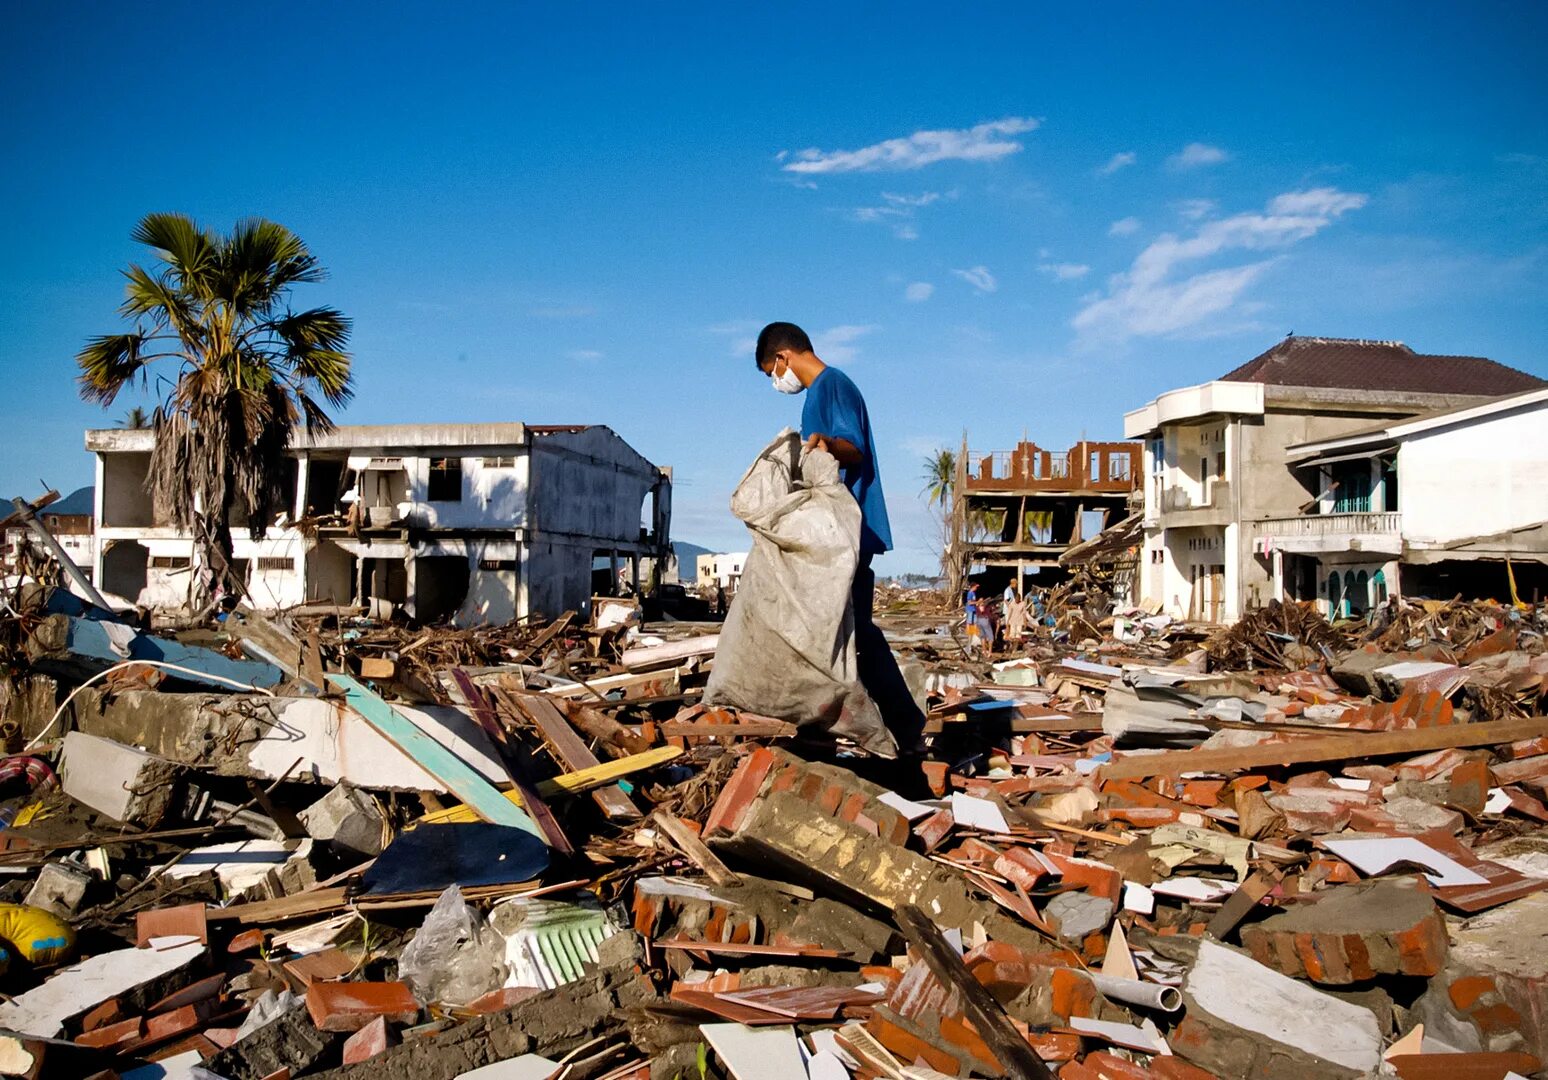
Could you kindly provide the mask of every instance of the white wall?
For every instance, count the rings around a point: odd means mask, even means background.
[[[529,524],[527,495],[530,473],[529,459],[525,449],[515,447],[495,448],[491,447],[421,456],[406,456],[404,460],[408,479],[408,501],[414,504],[410,514],[416,524],[426,527],[483,527],[518,528]],[[460,456],[462,467],[461,501],[429,501],[428,492],[431,458]],[[514,458],[514,466],[497,466],[492,464],[497,457]]]
[[[1420,433],[1404,438],[1398,449],[1398,503],[1405,542],[1438,543],[1491,534],[1548,520],[1548,403],[1538,403],[1515,411],[1452,428]]]

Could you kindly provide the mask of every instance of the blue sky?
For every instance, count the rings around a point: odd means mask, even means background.
[[[676,467],[676,537],[717,548],[745,546],[725,503],[745,463],[800,408],[753,373],[749,342],[765,320],[799,321],[867,393],[899,550],[877,564],[883,574],[930,568],[932,531],[918,497],[923,456],[936,444],[1011,447],[1025,430],[1045,447],[1121,435],[1121,415],[1165,388],[1212,379],[1289,333],[1404,339],[1420,351],[1481,354],[1548,377],[1548,6],[1538,4],[1184,5],[711,5],[97,4],[12,3],[0,80],[4,262],[0,268],[0,491],[35,493],[40,480],[66,491],[92,477],[80,432],[118,419],[76,399],[73,356],[87,335],[115,330],[132,223],[149,210],[181,210],[220,228],[247,214],[274,218],[301,233],[333,275],[294,297],[353,315],[358,394],[343,422],[516,420],[608,423],[651,459]]]

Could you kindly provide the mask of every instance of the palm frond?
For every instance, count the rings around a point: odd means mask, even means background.
[[[294,284],[325,280],[326,273],[301,239],[285,226],[258,217],[240,221],[221,250],[221,295],[243,316],[268,313],[277,299]]]
[[[295,396],[302,412],[305,427],[311,432],[325,434],[335,429],[335,423],[319,404],[303,391],[297,391]]]
[[[161,255],[180,284],[189,292],[201,298],[207,298],[218,251],[218,241],[212,234],[198,226],[189,215],[177,213],[153,213],[143,217],[131,234],[132,239],[156,250]]]
[[[345,352],[352,326],[350,320],[333,308],[317,308],[294,313],[266,324],[266,328],[286,345],[285,361],[295,379],[315,387],[335,408],[345,405],[353,396],[350,355]]]
[[[125,301],[120,305],[120,313],[129,318],[149,318],[159,328],[169,328],[180,337],[186,338],[200,333],[197,306],[186,293],[173,287],[166,276],[157,277],[138,264],[132,264],[124,273],[127,280]]]
[[[97,403],[105,407],[111,405],[117,394],[141,372],[146,362],[144,351],[147,338],[139,333],[98,336],[90,339],[77,355],[76,360],[81,372],[77,379],[83,400]]]

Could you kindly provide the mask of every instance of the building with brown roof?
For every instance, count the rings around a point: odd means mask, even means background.
[[[1166,392],[1125,417],[1125,436],[1144,440],[1144,549],[1140,570],[1139,597],[1179,617],[1211,622],[1232,621],[1244,611],[1283,595],[1317,594],[1316,580],[1301,581],[1293,568],[1287,581],[1282,561],[1263,542],[1266,524],[1301,515],[1316,500],[1291,462],[1288,447],[1320,443],[1405,418],[1481,404],[1501,396],[1544,388],[1548,382],[1483,357],[1422,355],[1401,342],[1290,336],[1216,381]],[[1385,497],[1379,484],[1364,492],[1366,500]]]

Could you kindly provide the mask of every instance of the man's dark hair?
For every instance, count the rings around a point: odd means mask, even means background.
[[[810,338],[800,327],[788,322],[773,322],[764,327],[758,337],[755,352],[755,364],[761,372],[763,364],[771,360],[773,355],[783,350],[791,350],[797,352],[813,352],[813,347]]]

